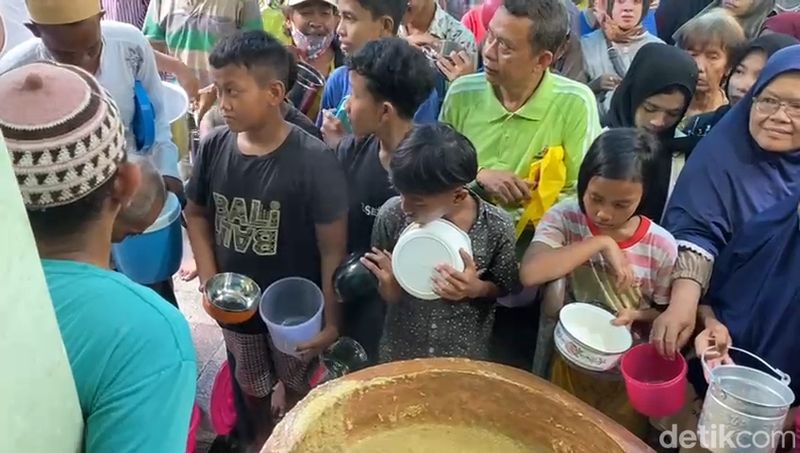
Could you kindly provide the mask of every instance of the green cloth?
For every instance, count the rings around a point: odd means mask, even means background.
[[[151,0],[145,21],[143,32],[151,41],[165,44],[169,54],[177,58],[193,70],[204,87],[211,83],[208,58],[213,48],[220,39],[239,30],[263,30],[261,11],[256,0],[208,0],[200,2],[192,0]]]
[[[497,98],[492,87],[487,81],[484,72],[459,78],[450,86],[441,111],[440,120],[449,124],[470,139],[476,148],[480,167],[489,169],[512,171],[520,177],[527,179],[531,164],[542,157],[547,148],[560,145],[564,148],[567,172],[565,193],[571,192],[575,187],[579,168],[586,151],[601,131],[595,97],[587,86],[552,73],[548,71],[532,97],[516,112],[508,112]]]
[[[273,36],[287,46],[292,45],[292,38],[286,35],[285,28],[286,16],[282,10],[276,8],[269,7],[262,9],[261,14],[264,30]]]

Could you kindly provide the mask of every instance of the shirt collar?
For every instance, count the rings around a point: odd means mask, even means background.
[[[555,76],[548,70],[547,70],[535,92],[521,108],[514,112],[510,112],[505,108],[497,97],[491,84],[487,83],[486,96],[487,94],[486,104],[489,108],[489,120],[492,121],[502,120],[512,116],[516,116],[533,121],[539,121],[543,120],[552,102],[554,93]]]

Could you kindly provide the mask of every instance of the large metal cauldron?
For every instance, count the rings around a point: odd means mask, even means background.
[[[349,453],[362,442],[368,442],[384,434],[426,425],[462,430],[475,428],[489,431],[512,441],[527,453],[538,452],[580,452],[631,453],[652,451],[645,444],[611,420],[570,395],[530,373],[497,364],[457,359],[426,359],[385,364],[359,371],[316,388],[280,421],[261,453]],[[429,451],[405,437],[401,443],[417,447],[417,451]],[[446,446],[435,451],[449,451]]]

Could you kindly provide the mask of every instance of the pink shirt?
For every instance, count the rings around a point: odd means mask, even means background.
[[[479,46],[485,36],[486,30],[481,18],[482,6],[478,6],[471,9],[462,17],[461,21],[464,26],[473,33],[476,42]]]
[[[618,243],[632,265],[636,283],[634,288],[623,293],[615,289],[613,273],[609,265],[600,253],[576,269],[567,277],[568,298],[567,302],[583,302],[598,303],[616,312],[624,308],[646,308],[653,304],[666,305],[669,301],[672,271],[677,257],[677,243],[670,233],[646,217],[641,217],[641,223],[631,238]],[[573,198],[560,202],[547,212],[537,227],[533,242],[539,242],[554,248],[558,248],[578,242],[596,235],[598,230],[580,209],[577,200]]]

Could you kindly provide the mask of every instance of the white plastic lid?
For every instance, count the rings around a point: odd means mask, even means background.
[[[426,228],[414,223],[405,229],[392,254],[392,262],[393,272],[400,286],[407,292],[417,298],[425,300],[433,300],[441,298],[433,290],[433,279],[436,267],[443,264],[448,264],[460,272],[464,269],[464,264],[459,252],[459,248],[465,248],[471,253],[469,239],[463,232],[453,225],[443,220],[436,220],[448,225],[447,229],[452,231],[446,235],[439,234],[442,229]]]
[[[162,91],[163,95],[164,112],[170,124],[179,119],[188,112],[189,104],[188,96],[182,87],[174,83],[162,81],[163,89]]]

